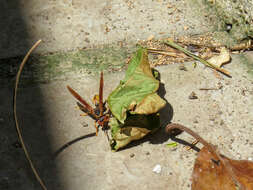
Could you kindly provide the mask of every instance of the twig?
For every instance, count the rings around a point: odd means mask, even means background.
[[[196,55],[180,46],[172,41],[170,40],[166,41],[164,43],[170,46],[183,52],[187,55],[194,58],[195,59],[199,61],[207,66],[216,70],[224,74],[229,77],[231,77],[230,73],[224,69],[220,68],[213,64],[212,64]]]
[[[37,180],[41,186],[43,190],[47,190],[47,189],[43,182],[34,166],[32,161],[30,157],[24,142],[20,128],[18,122],[16,107],[16,101],[17,97],[18,85],[21,73],[26,62],[28,58],[34,49],[38,46],[41,41],[42,40],[38,40],[32,47],[28,52],[24,58],[19,68],[16,78],[15,86],[14,90],[13,105],[13,110],[15,122],[15,124],[18,136],[19,139],[23,149],[26,157],[35,176]]]
[[[199,88],[199,90],[208,90],[206,91],[211,90],[219,90],[223,88],[223,87],[220,83],[217,87],[203,88]]]
[[[165,55],[173,57],[179,57],[177,53],[173,52],[170,52],[166,51],[166,52],[163,50],[149,49],[147,49],[149,53],[154,53],[158,54]]]
[[[190,146],[186,146],[185,149],[188,151],[192,149],[193,147],[194,146],[200,141],[196,140],[192,143],[191,144]]]
[[[220,90],[222,88],[218,88],[212,87],[214,88],[199,88],[199,90],[207,90],[205,91],[212,90]]]

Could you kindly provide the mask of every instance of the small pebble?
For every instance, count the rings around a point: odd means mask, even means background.
[[[211,121],[215,121],[215,116],[211,115],[209,117],[210,122]]]
[[[131,153],[130,156],[132,158],[136,155],[133,153]]]
[[[191,99],[198,99],[198,98],[195,92],[192,92],[189,96],[188,98]]]
[[[226,85],[230,85],[231,83],[231,81],[226,81],[225,83]]]
[[[82,124],[81,125],[84,127],[88,127],[88,124],[84,121],[80,123]]]
[[[85,38],[84,41],[88,43],[90,43],[90,42],[89,38]]]
[[[150,152],[146,152],[146,155],[150,155]]]
[[[247,90],[243,89],[241,91],[241,95],[244,96],[246,95],[245,91]]]
[[[161,173],[161,166],[162,165],[158,164],[153,168],[153,172],[157,173],[157,174]]]
[[[187,71],[187,68],[183,65],[179,65],[179,70]]]

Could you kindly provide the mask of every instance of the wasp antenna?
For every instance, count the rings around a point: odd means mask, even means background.
[[[103,70],[100,75],[100,80],[99,95],[99,104],[100,116],[102,116],[104,111],[103,98],[103,87],[104,83],[103,74]]]
[[[74,90],[69,86],[67,86],[67,88],[72,95],[80,102],[83,104],[90,114],[95,115],[96,115],[93,110],[93,109],[80,95]]]

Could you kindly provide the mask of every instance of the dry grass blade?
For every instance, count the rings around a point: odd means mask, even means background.
[[[224,69],[220,68],[215,65],[212,64],[196,55],[185,49],[174,42],[170,40],[166,41],[164,43],[183,52],[187,55],[199,61],[207,66],[216,70],[224,74],[229,77],[231,77],[230,73]]]
[[[15,124],[18,136],[23,149],[27,159],[33,172],[35,176],[42,188],[42,189],[47,190],[47,189],[43,182],[34,166],[32,161],[26,148],[25,144],[23,140],[22,134],[19,126],[18,121],[16,109],[16,103],[18,87],[20,76],[24,66],[28,58],[34,49],[38,46],[41,41],[42,40],[38,40],[32,47],[28,52],[24,58],[19,68],[16,78],[14,93],[13,104],[13,110],[15,122]]]
[[[165,55],[173,57],[179,57],[177,53],[173,52],[166,51],[162,50],[152,49],[147,49],[149,53],[154,53],[158,54]]]
[[[196,144],[200,141],[196,140],[193,142],[192,142],[190,146],[186,146],[185,149],[187,151],[191,150],[193,146],[198,145]]]

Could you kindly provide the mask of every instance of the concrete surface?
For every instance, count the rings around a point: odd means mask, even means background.
[[[75,101],[66,88],[68,84],[82,94],[85,99],[90,101],[94,94],[98,92],[98,76],[94,77],[87,74],[79,74],[71,79],[64,81],[59,81],[20,88],[18,95],[18,116],[27,146],[35,165],[49,189],[60,190],[78,190],[91,189],[95,190],[130,189],[159,189],[190,190],[191,174],[197,153],[192,150],[187,152],[182,144],[174,148],[165,147],[167,143],[173,142],[162,130],[116,153],[111,152],[105,135],[100,132],[98,137],[94,136],[95,130],[91,119],[79,116],[80,111],[75,108]],[[223,76],[219,80],[211,70],[199,64],[195,70],[192,63],[184,63],[188,71],[179,70],[179,64],[157,67],[165,90],[165,97],[169,104],[161,114],[163,124],[170,121],[184,124],[192,129],[208,141],[218,146],[219,150],[226,155],[235,159],[253,159],[253,76],[247,72],[252,69],[252,52],[241,55],[234,55],[232,62],[224,67],[231,72],[233,78]],[[0,110],[1,134],[7,134],[1,136],[0,179],[0,189],[18,189],[23,190],[40,189],[31,172],[22,150],[17,142],[11,108],[12,96],[12,88],[6,87],[0,91]],[[124,76],[123,72],[105,73],[105,98]],[[192,143],[193,138],[183,133],[176,138]],[[162,168],[161,174],[157,174],[152,171],[156,164],[160,164]],[[223,86],[218,90],[203,91],[198,88],[212,88],[218,86]],[[199,99],[192,100],[188,98],[193,90]],[[84,127],[87,123],[89,127]]]
[[[121,1],[117,0],[107,1],[103,0],[83,1],[78,0],[66,1],[12,1],[2,0],[0,4],[0,58],[7,58],[0,60],[0,190],[36,190],[40,188],[33,175],[18,141],[14,125],[12,110],[12,99],[15,76],[21,58],[8,59],[14,56],[23,55],[35,40],[43,38],[44,43],[37,49],[37,53],[46,53],[58,51],[66,51],[78,48],[89,48],[117,44],[117,52],[114,48],[92,49],[87,52],[73,51],[66,54],[60,52],[40,58],[40,64],[36,64],[36,58],[32,58],[25,67],[21,80],[22,85],[18,93],[18,116],[26,144],[36,167],[49,189],[60,190],[75,190],[92,189],[96,190],[127,189],[165,189],[186,190],[190,189],[190,178],[196,153],[192,150],[187,152],[181,143],[175,148],[166,147],[167,143],[173,142],[162,130],[116,153],[112,153],[108,146],[106,137],[101,132],[97,138],[94,133],[93,123],[88,117],[79,117],[80,111],[75,108],[75,100],[66,89],[66,85],[70,85],[79,92],[85,99],[90,100],[98,90],[98,75],[86,68],[97,71],[101,69],[108,69],[105,73],[105,96],[113,89],[123,77],[124,72],[111,72],[116,68],[123,68],[134,44],[140,39],[146,39],[152,35],[157,38],[173,35],[196,34],[214,30],[218,21],[214,14],[207,11],[201,1],[151,0],[146,0],[145,4],[138,1],[128,0]],[[177,64],[158,67],[163,85],[166,92],[164,96],[169,103],[162,113],[162,123],[177,122],[188,126],[210,142],[217,145],[221,152],[234,159],[253,159],[253,143],[252,139],[253,131],[253,52],[238,55],[234,55],[231,63],[224,67],[232,73],[232,78],[223,77],[219,80],[212,71],[200,65],[194,70],[192,63],[185,63],[187,71],[180,70]],[[194,139],[184,133],[176,137],[191,143]],[[214,87],[222,85],[221,90],[202,91],[198,88]],[[162,170],[161,174],[156,174],[152,171],[156,164],[161,164]],[[193,90],[199,98],[192,101],[188,98]],[[63,72],[63,77],[55,81],[53,76]],[[39,84],[37,80],[37,75],[43,75]],[[127,49],[128,44],[131,48]]]
[[[230,37],[234,38],[235,41],[240,41],[248,37],[253,37],[253,12],[251,11],[253,7],[253,2],[250,0],[232,1],[234,0],[221,0],[219,1],[209,1],[208,3],[210,7],[213,7],[213,9],[219,17],[221,21],[222,22],[230,28],[228,28],[230,35]]]
[[[19,1],[1,0],[0,5],[0,58],[4,58],[17,56],[25,54],[27,50],[33,43],[39,39],[44,41],[36,51],[38,53],[46,53],[60,51],[67,51],[82,48],[86,48],[108,44],[125,45],[134,44],[140,39],[146,39],[153,34],[157,38],[166,37],[176,34],[197,34],[209,31],[213,31],[218,20],[213,12],[209,12],[205,8],[205,3],[192,1],[160,0],[145,0],[145,2],[132,0],[56,0],[32,1],[34,0],[23,0]]]

